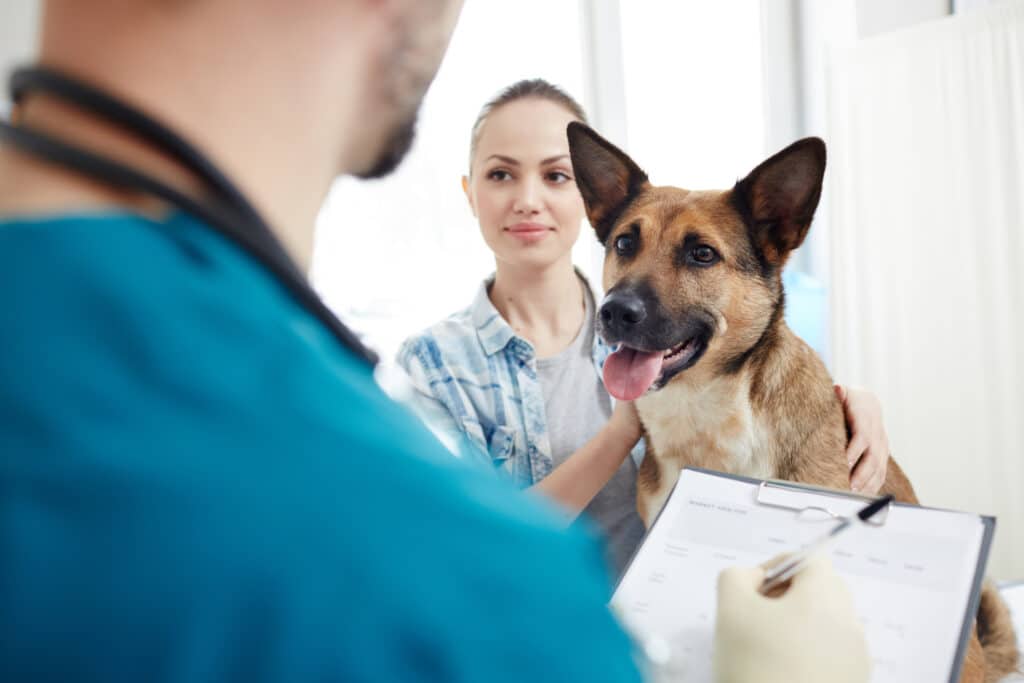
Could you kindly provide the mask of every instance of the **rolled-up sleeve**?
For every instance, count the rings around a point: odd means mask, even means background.
[[[430,349],[431,341],[423,337],[413,337],[403,343],[396,357],[398,369],[403,372],[407,388],[400,398],[450,451],[458,457],[489,469],[493,469],[486,444],[476,439],[461,426],[466,416],[457,414],[445,399],[444,393],[450,393],[452,387],[444,388],[455,381],[444,369],[443,365],[430,361],[438,355]]]

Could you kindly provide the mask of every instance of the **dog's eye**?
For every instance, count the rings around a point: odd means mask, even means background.
[[[634,254],[636,247],[636,238],[632,235],[624,234],[617,237],[614,244],[617,253],[622,256],[628,256]]]
[[[719,258],[717,252],[712,248],[706,245],[701,245],[694,248],[691,252],[691,257],[694,262],[703,265],[709,265],[715,263]]]

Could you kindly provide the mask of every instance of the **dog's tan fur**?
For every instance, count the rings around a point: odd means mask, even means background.
[[[781,270],[789,253],[803,241],[817,203],[824,169],[824,145],[819,141],[801,141],[764,163],[731,190],[694,192],[672,187],[652,187],[630,158],[580,124],[571,124],[569,134],[573,165],[592,225],[608,249],[604,270],[605,291],[642,282],[669,316],[685,316],[695,309],[714,320],[712,335],[700,360],[636,400],[648,451],[638,474],[638,510],[647,525],[662,507],[683,466],[695,466],[754,477],[784,479],[848,490],[849,470],[845,458],[847,435],[843,412],[827,370],[814,352],[788,328],[781,314]],[[991,585],[984,586],[977,632],[971,639],[960,681],[993,683],[1014,670],[1019,657],[1007,609]],[[715,268],[689,268],[678,265],[677,246],[695,237],[722,256]],[[910,504],[918,502],[911,483],[891,457],[882,491]],[[620,259],[612,246],[620,235],[633,235],[641,245],[637,253]]]

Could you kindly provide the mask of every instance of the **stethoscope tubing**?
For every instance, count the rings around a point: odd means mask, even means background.
[[[372,367],[376,366],[379,357],[362,343],[356,335],[337,318],[316,293],[254,207],[227,177],[199,151],[169,129],[148,116],[97,88],[47,68],[34,67],[15,70],[9,83],[12,100],[16,103],[33,91],[53,96],[117,126],[178,161],[203,181],[212,194],[212,202],[196,199],[132,167],[29,127],[0,122],[0,138],[24,153],[117,188],[139,192],[156,197],[201,221],[239,246],[266,268],[297,302],[318,319],[342,345]]]

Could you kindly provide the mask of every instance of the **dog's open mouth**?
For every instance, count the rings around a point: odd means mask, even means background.
[[[659,388],[675,375],[696,363],[706,348],[707,341],[699,336],[694,336],[666,351],[646,351],[622,345],[606,359],[603,374],[604,384],[609,393],[618,400],[635,400],[653,387]]]

